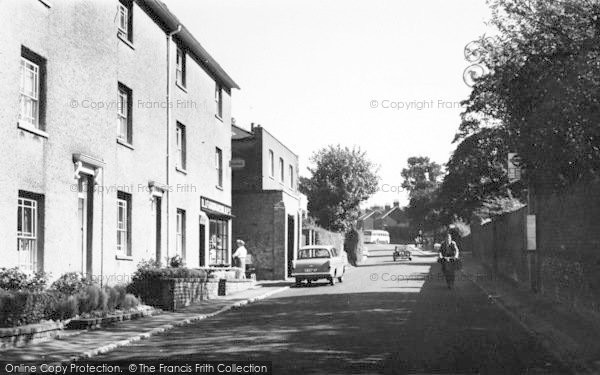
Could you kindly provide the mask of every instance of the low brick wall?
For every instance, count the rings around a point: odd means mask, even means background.
[[[134,287],[136,296],[137,294],[145,304],[167,310],[173,311],[199,301],[207,299],[207,293],[206,280],[198,278],[166,278],[160,279],[137,281]]]
[[[61,322],[46,322],[44,323],[33,324],[11,328],[0,328],[0,349],[5,349],[27,345],[29,343],[42,341],[56,337],[64,328],[64,324]]]
[[[220,279],[225,281],[225,289],[223,294],[219,294],[219,279],[209,279],[206,284],[207,298],[210,299],[214,298],[220,295],[229,295],[252,288],[256,285],[256,281],[251,279]]]

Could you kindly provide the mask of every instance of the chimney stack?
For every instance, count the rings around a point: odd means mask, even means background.
[[[251,132],[254,132],[254,129],[255,125],[252,121],[251,126]]]

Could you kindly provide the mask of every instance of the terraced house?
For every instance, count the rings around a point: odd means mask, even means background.
[[[0,266],[18,266],[27,271],[43,270],[57,276],[68,271],[79,271],[101,278],[104,283],[117,283],[132,273],[140,260],[154,258],[162,261],[177,254],[182,256],[190,267],[229,264],[231,256],[231,93],[238,86],[167,7],[158,0],[133,1],[129,0],[82,1],[21,0],[0,2],[0,140],[0,213]]]

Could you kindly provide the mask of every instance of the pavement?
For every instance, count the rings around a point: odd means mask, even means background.
[[[575,310],[548,300],[527,290],[519,288],[513,283],[506,279],[495,277],[469,254],[463,256],[464,263],[463,274],[474,281],[488,297],[493,302],[527,330],[550,352],[568,366],[574,373],[589,374],[600,374],[600,317],[590,312]]]
[[[46,341],[39,342],[23,347],[0,350],[0,358],[4,361],[26,361],[34,363],[64,363],[91,358],[98,355],[168,331],[178,327],[182,327],[255,302],[287,289],[288,287],[285,283],[277,282],[261,282],[254,288],[229,295],[201,302],[174,312],[164,312],[158,315],[119,323],[96,330],[66,331],[58,338]]]
[[[433,253],[414,253],[413,260],[395,262],[380,256],[351,270],[342,283],[330,287],[326,282],[290,288],[242,309],[223,313],[210,319],[202,320],[97,356],[96,361],[224,361],[272,361],[274,374],[372,374],[437,373],[457,374],[567,374],[572,372],[562,361],[550,352],[521,324],[510,316],[472,281],[466,277],[458,277],[455,289],[448,291]]]

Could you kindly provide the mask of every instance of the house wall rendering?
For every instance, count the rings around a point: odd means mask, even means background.
[[[0,210],[6,218],[0,224],[2,267],[18,266],[29,271],[43,270],[55,277],[70,271],[84,272],[109,284],[126,282],[140,260],[182,255],[189,266],[228,264],[231,257],[231,89],[237,86],[200,47],[192,43],[187,29],[175,26],[178,20],[159,2],[109,1],[88,2],[66,1],[48,3],[37,0],[0,2],[0,33],[11,37],[0,39],[0,62],[4,68],[0,80],[0,131],[2,158],[0,169]],[[180,60],[185,59],[185,81],[181,82]]]

